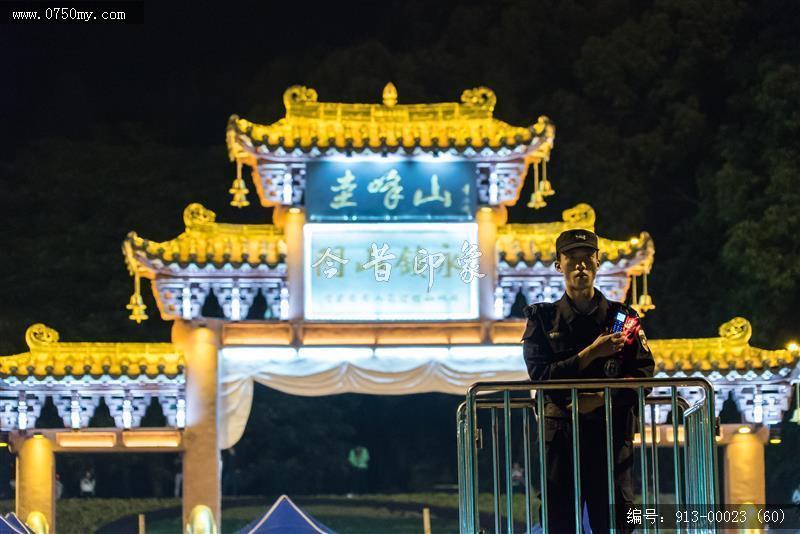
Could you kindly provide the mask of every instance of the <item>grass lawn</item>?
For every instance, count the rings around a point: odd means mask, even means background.
[[[356,503],[352,506],[328,505],[313,505],[303,506],[304,510],[326,526],[342,534],[366,534],[383,533],[390,534],[417,533],[422,531],[422,512],[398,511],[382,507],[360,506]],[[223,511],[222,533],[227,534],[235,532],[266,511],[264,506],[245,506]],[[148,524],[147,534],[173,534],[180,533],[180,521],[178,517],[156,521]],[[457,518],[441,518],[434,515],[431,520],[432,534],[457,534],[459,531]]]
[[[317,520],[341,534],[368,534],[379,533],[394,534],[423,532],[422,507],[430,507],[432,534],[454,534],[459,532],[457,493],[416,493],[412,494],[371,494],[349,499],[340,495],[296,496],[293,500]],[[119,534],[136,533],[136,514],[146,513],[146,534],[181,534],[180,499],[164,499],[64,499],[57,502],[58,532],[65,534],[83,534],[95,532]],[[276,497],[224,498],[222,517],[222,534],[233,533],[266,512]],[[524,495],[514,495],[514,522],[525,524]],[[480,494],[480,508],[482,512],[492,512],[491,494]],[[0,512],[5,513],[13,510],[14,504],[10,501],[0,501]],[[109,524],[124,518],[128,519],[125,523]],[[538,508],[537,501],[534,505],[534,522]],[[501,511],[505,511],[505,501],[501,500]]]

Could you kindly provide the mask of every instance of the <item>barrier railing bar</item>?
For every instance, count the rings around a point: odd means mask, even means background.
[[[499,463],[499,434],[497,418],[497,408],[491,408],[491,424],[492,456],[493,478],[493,505],[494,517],[495,533],[500,534],[501,530],[500,501],[499,486],[500,486]]]
[[[573,466],[574,503],[575,519],[575,530],[577,534],[582,534],[582,512],[580,474],[580,447],[579,438],[580,434],[579,425],[579,418],[578,393],[576,389],[571,389],[572,432]]]
[[[530,438],[530,410],[525,409],[522,411],[523,419],[523,444],[524,466],[525,479],[526,527],[526,532],[530,532],[532,527],[532,506],[531,483],[531,461]]]
[[[658,414],[656,404],[650,404],[651,418],[651,435],[652,439],[651,444],[651,456],[653,464],[653,503],[657,509],[659,505],[659,471],[657,435],[657,424],[656,419]]]
[[[645,405],[644,394],[644,388],[640,386],[637,390],[638,400],[638,425],[641,443],[640,454],[641,476],[641,491],[643,507],[646,508],[649,503],[648,481],[647,470],[647,451],[646,436],[644,418]],[[645,533],[648,531],[647,524],[643,521],[642,529]]]
[[[610,528],[612,532],[616,529],[616,510],[615,487],[615,477],[614,454],[612,431],[613,427],[613,413],[611,399],[611,389],[607,387],[604,390],[604,402],[606,426],[606,434],[607,462],[608,466],[607,472],[608,482],[608,493],[610,513],[609,518],[610,524]]]
[[[543,534],[549,534],[548,491],[546,468],[546,453],[544,440],[545,434],[545,426],[543,394],[541,390],[536,389],[536,398],[538,419],[537,423],[538,431],[538,449],[540,465],[540,481],[541,495],[540,514]]]
[[[462,532],[466,530],[466,517],[467,513],[465,504],[467,495],[466,481],[464,474],[464,465],[466,458],[463,441],[464,428],[462,416],[465,410],[465,403],[461,403],[458,407],[456,413],[457,447],[458,452],[457,467],[459,494],[458,505],[459,503],[459,519],[460,529]]]
[[[476,416],[477,411],[473,405],[475,400],[474,394],[468,389],[465,403],[466,403],[467,446],[471,452],[469,462],[466,463],[467,473],[467,478],[470,482],[470,498],[471,502],[469,507],[472,517],[472,524],[475,530],[480,530],[480,521],[478,499],[478,487],[477,451],[476,430],[477,425]]]
[[[505,469],[507,516],[507,534],[513,534],[513,490],[511,472],[512,461],[511,452],[511,418],[510,395],[510,391],[505,391],[503,396],[504,398],[504,405],[503,409],[504,413],[505,461]]]

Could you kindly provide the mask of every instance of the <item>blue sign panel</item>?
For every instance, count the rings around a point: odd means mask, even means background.
[[[477,166],[470,162],[437,162],[399,161],[391,162],[354,160],[341,162],[320,161],[306,163],[306,184],[305,203],[307,219],[314,222],[323,221],[470,221],[474,219],[477,201],[476,184]]]

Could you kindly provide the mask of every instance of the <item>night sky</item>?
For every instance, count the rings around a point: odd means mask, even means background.
[[[271,123],[282,111],[282,91],[291,84],[313,82],[300,65],[320,71],[323,58],[333,50],[368,43],[382,43],[390,54],[423,49],[439,36],[437,32],[456,2],[391,2],[322,4],[301,8],[290,3],[235,3],[211,8],[191,3],[146,3],[146,24],[109,26],[54,25],[6,25],[0,33],[4,78],[2,86],[3,155],[10,158],[16,148],[43,134],[81,136],[99,125],[116,126],[124,122],[134,122],[159,131],[168,142],[199,146],[214,144],[223,139],[227,117],[234,112]],[[326,88],[320,99],[379,99],[381,84],[374,94],[353,95],[350,87]],[[462,88],[441,86],[433,97],[456,99]],[[355,60],[345,78],[371,78],[380,73],[360,72]],[[415,13],[426,14],[412,23],[399,23]],[[384,70],[391,74],[399,69],[387,65]]]

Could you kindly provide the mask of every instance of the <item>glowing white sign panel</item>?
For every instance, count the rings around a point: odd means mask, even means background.
[[[476,319],[478,315],[478,279],[486,275],[478,271],[479,255],[476,223],[376,223],[312,224],[304,226],[305,256],[304,260],[305,318],[309,320],[352,320],[371,321],[394,320],[453,320]]]

